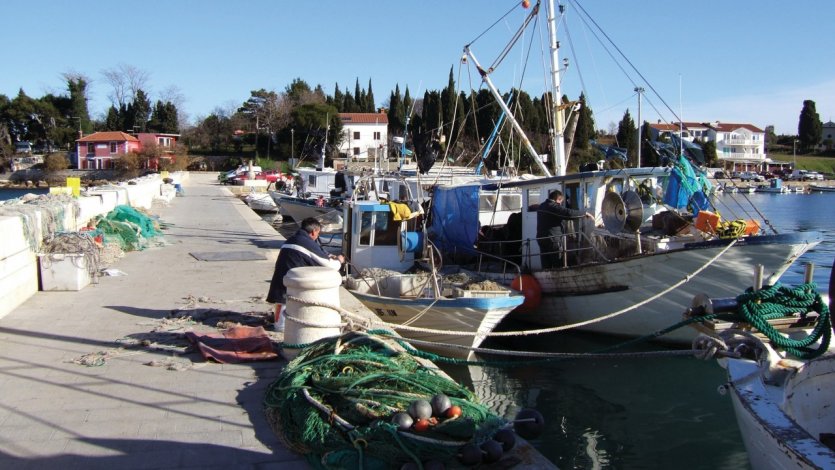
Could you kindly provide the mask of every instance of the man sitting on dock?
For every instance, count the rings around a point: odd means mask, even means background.
[[[286,302],[286,288],[283,282],[284,277],[292,268],[307,266],[325,266],[336,270],[340,269],[345,260],[343,255],[334,256],[325,252],[319,243],[318,238],[322,227],[320,222],[313,217],[302,220],[300,229],[283,244],[279,252],[266,301],[270,303],[276,303],[275,314],[276,331],[283,331],[285,323],[284,311]]]

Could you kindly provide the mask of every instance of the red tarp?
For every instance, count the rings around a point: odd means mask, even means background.
[[[279,356],[273,349],[271,341],[263,327],[235,326],[220,332],[200,334],[188,331],[185,335],[187,339],[198,346],[203,356],[207,359],[213,359],[222,363],[234,363],[250,361],[269,360],[275,359]]]

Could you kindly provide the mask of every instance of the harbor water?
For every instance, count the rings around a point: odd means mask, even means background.
[[[443,366],[447,372],[462,381],[469,381],[482,399],[491,404],[494,410],[511,418],[520,407],[534,407],[546,418],[546,432],[532,443],[561,469],[644,469],[648,468],[733,469],[748,468],[748,458],[740,436],[729,396],[718,394],[718,388],[725,380],[724,370],[713,360],[707,362],[688,357],[646,359],[576,359],[532,365],[521,364],[511,367]],[[835,193],[791,194],[756,193],[748,195],[718,195],[726,203],[732,198],[748,197],[779,233],[814,231],[822,233],[824,241],[799,259],[783,276],[781,284],[792,286],[803,282],[804,263],[815,263],[814,279],[821,292],[827,292],[831,267],[835,258],[835,221],[832,217]],[[619,343],[619,339],[576,333],[560,333],[512,341],[491,341],[484,346],[544,351],[585,352],[598,350]],[[502,329],[520,329],[523,325],[502,325]],[[641,350],[656,349],[660,346],[648,346]]]

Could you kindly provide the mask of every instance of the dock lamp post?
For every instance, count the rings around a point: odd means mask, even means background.
[[[641,109],[642,95],[645,91],[645,89],[641,87],[635,87],[634,90],[638,95],[638,109],[637,150],[637,162],[636,167],[641,167],[641,150],[642,144],[641,140],[642,136],[641,134],[642,132]]]
[[[798,139],[794,139],[793,142],[793,170],[795,170],[797,166],[796,163],[796,144],[798,143]]]
[[[294,128],[291,128],[291,161],[294,161]]]

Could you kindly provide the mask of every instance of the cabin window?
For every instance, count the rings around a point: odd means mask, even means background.
[[[308,175],[308,186],[311,187],[316,187],[316,176],[311,174],[312,175]]]
[[[395,246],[397,241],[398,229],[398,224],[391,220],[391,212],[380,212],[368,211],[362,213],[360,221],[361,225],[359,244],[362,246]]]
[[[536,188],[532,189],[525,190],[527,196],[528,204],[528,211],[536,211],[540,203],[543,202],[541,195],[541,188]]]

